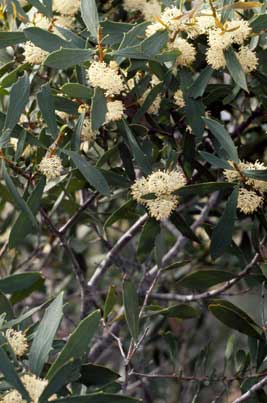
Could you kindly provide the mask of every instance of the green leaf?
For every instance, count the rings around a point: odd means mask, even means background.
[[[208,308],[216,318],[227,326],[238,331],[247,335],[255,338],[262,339],[263,337],[263,331],[259,325],[248,315],[238,307],[229,302],[224,300],[219,299],[213,301],[209,303]]]
[[[157,236],[160,232],[161,226],[160,228],[160,223],[156,220],[152,218],[149,218],[143,227],[138,243],[137,254],[138,259],[142,262],[150,255],[155,245],[156,238]]]
[[[233,168],[226,160],[219,158],[207,152],[201,151],[203,152],[199,152],[200,156],[208,162],[213,166],[217,168],[222,169],[232,170]]]
[[[232,273],[221,270],[205,269],[203,270],[195,271],[183,277],[178,283],[180,285],[192,289],[198,289],[203,290],[213,286],[220,283],[228,281],[234,278],[236,275]]]
[[[92,89],[87,86],[77,83],[65,83],[61,89],[62,92],[70,97],[75,98],[87,99],[91,99],[93,93]]]
[[[142,42],[141,43],[141,52],[148,57],[152,57],[160,52],[161,50],[166,44],[168,40],[168,34],[167,30],[161,30],[156,32],[152,35],[147,38]]]
[[[39,403],[46,403],[50,396],[51,396],[57,392],[66,385],[72,382],[77,381],[80,377],[80,370],[81,364],[79,360],[74,360],[72,359],[69,361],[56,371],[49,381],[49,382],[45,388],[39,399]]]
[[[21,114],[24,110],[29,98],[30,89],[30,85],[28,76],[25,72],[24,75],[18,79],[18,81],[12,86],[9,99],[9,105],[5,121],[3,131],[7,130],[11,133],[19,119]]]
[[[31,288],[36,284],[40,283],[40,282],[43,278],[40,272],[30,272],[28,273],[23,273],[13,274],[9,276],[0,279],[0,291],[7,294],[13,294],[24,291]]]
[[[106,367],[98,365],[88,364],[86,364],[82,366],[81,371],[81,377],[80,382],[88,387],[94,386],[99,388],[107,385],[113,382],[120,377],[120,375]]]
[[[267,14],[259,14],[261,15],[256,15],[250,22],[250,27],[251,27],[253,32],[258,33],[263,30],[265,31],[266,30],[267,20]]]
[[[32,343],[29,353],[29,364],[31,372],[39,376],[41,372],[50,352],[54,338],[62,318],[63,314],[63,291],[49,306],[46,310],[44,316],[39,324]]]
[[[18,44],[18,43],[22,43],[26,41],[26,38],[23,32],[13,32],[3,31],[5,32],[0,32],[0,48],[4,48],[8,46],[12,46]]]
[[[112,284],[109,288],[105,301],[104,306],[103,318],[105,322],[106,321],[110,312],[111,312],[117,300],[116,287],[113,285]]]
[[[225,155],[227,159],[235,162],[238,163],[239,161],[238,153],[236,148],[230,135],[225,129],[223,125],[212,119],[208,118],[203,118],[204,121],[208,128],[216,139],[224,151],[226,155]]]
[[[29,402],[31,401],[30,397],[27,391],[21,381],[13,365],[9,359],[4,349],[0,346],[0,371],[4,376],[6,382],[7,382],[15,388],[21,394],[22,398]]]
[[[132,122],[134,123],[138,123],[145,113],[146,113],[150,106],[151,106],[158,95],[163,89],[163,83],[161,83],[152,88],[152,89],[147,96],[144,102],[140,108],[138,110],[133,118]]]
[[[0,315],[4,314],[5,315],[5,319],[9,321],[10,320],[14,317],[12,306],[8,298],[0,291]]]
[[[101,28],[102,26],[103,43],[112,46],[121,42],[124,36],[128,31],[132,29],[134,25],[122,22],[116,22],[108,20],[107,20],[100,22]],[[141,24],[137,24],[138,27]]]
[[[267,181],[267,169],[262,169],[264,170],[243,170],[242,173],[247,177],[263,181]]]
[[[122,126],[127,137],[128,143],[136,162],[140,167],[145,175],[148,175],[151,171],[151,167],[149,163],[148,157],[146,156],[137,142],[136,139],[127,123],[123,119],[122,124]]]
[[[53,136],[55,138],[56,138],[58,134],[58,130],[55,113],[55,106],[50,87],[49,83],[43,85],[37,95],[38,104],[43,117],[47,125],[50,132]]]
[[[207,66],[201,71],[199,75],[188,90],[188,95],[193,98],[197,98],[203,96],[209,81],[211,78],[213,73],[213,69],[209,66]]]
[[[53,17],[52,7],[52,3],[51,0],[48,1],[48,0],[43,1],[43,3],[38,0],[28,0],[30,4],[32,4],[36,9],[47,17],[49,18]]]
[[[27,236],[32,233],[34,229],[31,222],[28,217],[29,216],[21,212],[16,221],[12,227],[9,237],[9,248],[15,248],[20,242],[24,241]],[[36,215],[40,206],[41,201],[46,181],[43,176],[39,181],[35,188],[32,192],[27,202],[28,205],[34,215]]]
[[[212,234],[211,243],[211,254],[214,259],[220,257],[231,244],[234,227],[236,216],[236,211],[238,196],[239,189],[237,186],[233,191],[227,202],[226,207],[222,216],[217,225],[214,229]]]
[[[173,212],[170,218],[171,221],[183,235],[189,239],[198,243],[200,243],[199,239],[198,238],[184,219],[178,212]]]
[[[247,82],[246,81],[246,77],[241,65],[232,47],[229,48],[225,50],[224,51],[224,55],[227,67],[232,78],[237,85],[241,88],[248,92]]]
[[[97,39],[98,35],[99,25],[99,21],[97,8],[95,0],[81,0],[81,15],[84,22],[88,30],[92,36],[96,39]]]
[[[61,69],[65,70],[73,66],[81,64],[92,59],[92,51],[88,49],[79,49],[67,48],[63,47],[50,53],[44,62],[45,65],[52,68]]]
[[[186,304],[177,304],[179,305],[175,305],[162,309],[158,309],[154,310],[154,314],[152,315],[156,315],[160,314],[168,318],[169,317],[175,317],[181,319],[188,319],[195,318],[199,316],[199,311],[198,311],[194,308]],[[149,307],[148,305],[148,309],[149,311]]]
[[[131,335],[134,340],[137,341],[139,333],[139,306],[138,297],[135,285],[128,279],[123,280],[123,302],[125,311],[125,315],[128,327]]]
[[[135,211],[136,206],[136,202],[134,200],[130,199],[111,214],[106,221],[104,225],[105,229],[106,228],[112,225],[116,222],[122,219],[128,218],[136,218],[139,216],[138,215]]]
[[[17,188],[13,182],[7,171],[4,161],[2,163],[2,169],[3,177],[7,186],[18,209],[25,213],[29,218],[33,226],[38,228],[38,225],[36,220],[30,208],[25,201],[21,196],[18,191]]]
[[[91,120],[92,128],[93,131],[96,131],[105,123],[106,119],[107,107],[107,103],[105,95],[103,90],[99,88],[95,88],[94,93],[94,95],[92,99]]]
[[[71,159],[77,168],[83,176],[88,182],[91,185],[100,193],[106,196],[108,196],[110,193],[108,184],[105,178],[100,171],[89,163],[86,159],[82,157],[77,153],[73,151],[65,151],[67,150],[63,151],[68,155],[69,155]]]
[[[80,396],[72,396],[54,400],[53,402],[58,403],[128,403],[139,402],[141,403],[141,400],[126,396],[107,393],[102,392],[98,392],[93,394]]]
[[[50,32],[37,27],[32,27],[24,29],[25,37],[26,35],[27,40],[31,41],[35,45],[48,52],[53,52],[62,47],[62,48],[66,48],[71,47],[71,44],[60,37]]]
[[[192,185],[188,185],[182,188],[181,188],[173,193],[183,197],[192,196],[197,196],[195,195],[201,196],[218,191],[228,190],[232,189],[234,185],[230,183],[222,182],[203,182],[205,183],[201,183]]]
[[[61,352],[50,368],[47,375],[48,379],[51,380],[57,370],[61,367],[68,361],[72,358],[75,359],[82,359],[85,354],[87,353],[91,339],[92,339],[98,328],[101,317],[99,310],[96,310],[88,316],[81,321],[78,326],[70,336]]]
[[[204,124],[202,118],[205,112],[205,108],[203,103],[201,100],[197,99],[189,98],[191,97],[187,96],[185,98],[185,106],[184,108],[186,119],[187,124],[191,127],[192,131],[192,132],[196,137],[200,139],[202,137],[204,130]]]

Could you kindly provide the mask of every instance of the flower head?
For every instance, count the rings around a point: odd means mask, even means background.
[[[53,0],[53,9],[60,14],[64,15],[68,15],[73,16],[79,11],[80,7],[80,0]]]
[[[59,177],[60,177],[63,168],[61,159],[56,155],[51,155],[53,156],[45,156],[41,161],[39,165],[39,171],[49,180],[53,180]]]
[[[125,109],[123,104],[122,101],[118,100],[114,100],[116,101],[111,101],[107,102],[107,111],[108,109],[106,116],[106,123],[108,123],[112,121],[116,121],[121,120],[124,116],[124,111]]]
[[[38,65],[42,64],[47,57],[49,53],[40,48],[34,45],[32,42],[28,41],[27,41],[24,46],[24,50],[25,62],[32,64],[36,64]]]
[[[196,51],[195,47],[186,40],[182,38],[178,37],[176,37],[175,41],[168,45],[171,50],[176,49],[178,49],[180,52],[176,60],[176,64],[179,66],[190,66],[195,60],[196,55]]]
[[[257,170],[267,170],[266,166],[262,163],[258,161],[254,163],[248,162],[239,162],[237,165],[237,170],[234,165],[231,161],[227,162],[235,169],[231,170],[224,170],[224,175],[228,182],[242,182],[251,187],[262,193],[263,193],[267,192],[267,181],[265,181],[248,177],[243,171],[248,170],[254,171]]]
[[[146,0],[123,0],[123,8],[128,12],[136,12],[142,10],[146,3]]]
[[[134,199],[148,208],[150,215],[158,220],[161,220],[167,218],[180,202],[178,196],[172,194],[172,193],[185,185],[186,180],[182,172],[177,170],[169,171],[159,171],[154,172],[146,178],[140,178],[131,186],[131,192]],[[143,197],[151,193],[154,194],[156,198],[148,199]]]
[[[218,70],[226,67],[226,63],[223,50],[221,47],[217,46],[213,46],[209,47],[206,53],[206,60],[207,62],[213,69]]]
[[[257,194],[256,192],[248,190],[242,187],[239,191],[238,198],[238,202],[237,206],[240,211],[247,215],[252,214],[259,208],[262,207],[264,201],[263,196]]]
[[[87,119],[84,119],[83,125],[81,133],[81,141],[83,142],[87,142],[90,144],[94,142],[96,138],[97,134],[97,132],[92,130],[92,124],[90,119],[86,118]]]
[[[150,105],[147,110],[148,113],[152,114],[157,115],[159,111],[161,103],[161,97],[159,93],[154,100]],[[151,90],[149,89],[147,89],[139,99],[138,101],[140,105],[143,105],[147,98]]]
[[[105,90],[105,96],[112,96],[120,94],[125,88],[125,86],[122,77],[119,73],[117,64],[112,63],[108,66],[105,62],[94,61],[91,65],[88,71],[89,81],[93,87],[99,87]]]
[[[146,1],[144,5],[140,11],[141,11],[144,16],[145,20],[153,20],[154,17],[156,17],[160,16],[161,10],[161,6],[158,0],[149,0],[151,1]]]
[[[258,63],[258,59],[256,53],[253,51],[247,46],[242,46],[239,50],[237,54],[237,57],[245,73],[249,73],[255,70],[256,70]]]
[[[7,340],[16,356],[20,357],[24,355],[28,348],[28,344],[27,339],[25,333],[21,331],[17,331],[13,329],[8,329],[5,335]]]

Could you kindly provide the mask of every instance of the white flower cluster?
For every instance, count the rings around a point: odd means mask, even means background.
[[[7,340],[16,356],[19,357],[23,356],[26,352],[28,348],[28,344],[27,339],[25,333],[21,331],[17,331],[13,329],[8,329],[5,335]]]
[[[134,199],[141,204],[145,205],[149,211],[149,215],[159,220],[163,220],[169,217],[172,212],[176,208],[179,203],[179,199],[178,196],[171,194],[186,184],[186,179],[181,170],[165,171],[161,171],[159,170],[154,172],[146,178],[140,178],[131,186],[131,192]],[[144,197],[153,193],[154,198],[148,199]]]
[[[267,181],[260,180],[251,178],[246,176],[243,170],[265,170],[267,169],[264,164],[258,161],[254,163],[246,162],[241,162],[236,165],[230,161],[229,162],[233,169],[234,170],[224,170],[224,176],[228,182],[236,182],[247,187],[241,187],[239,191],[238,200],[238,208],[245,214],[251,214],[253,213],[264,204],[264,197],[267,192]]]
[[[47,57],[48,56],[48,52],[47,52],[33,44],[31,41],[27,41],[24,46],[24,52],[25,62],[36,65],[39,65],[43,63]]]
[[[69,16],[73,16],[79,11],[80,7],[80,0],[53,0],[53,9],[60,14]]]
[[[63,168],[61,158],[56,155],[51,155],[53,156],[46,155],[41,161],[39,165],[39,171],[49,180],[54,180],[60,176]]]

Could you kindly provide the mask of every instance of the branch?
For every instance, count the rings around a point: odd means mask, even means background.
[[[254,385],[245,393],[240,397],[234,400],[232,403],[239,403],[244,402],[250,399],[254,393],[255,393],[259,390],[263,388],[267,383],[267,377],[266,375],[263,379]]]
[[[161,293],[157,293],[151,294],[152,298],[169,301],[190,302],[211,298],[216,296],[229,289],[247,275],[251,271],[253,267],[258,261],[260,257],[260,253],[256,253],[250,262],[235,278],[228,281],[222,286],[214,290],[201,293],[197,294],[181,295],[183,294],[167,293],[165,294]]]
[[[114,259],[118,254],[133,238],[137,234],[139,230],[145,222],[147,218],[147,214],[145,214],[139,218],[131,228],[122,236],[108,253],[106,257],[100,264],[96,269],[93,275],[87,285],[91,288],[95,287],[98,282],[101,278],[106,272],[111,265]]]

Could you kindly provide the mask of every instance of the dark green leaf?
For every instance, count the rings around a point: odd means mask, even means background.
[[[104,227],[106,228],[107,227],[112,225],[119,220],[127,218],[134,218],[138,217],[138,215],[135,211],[136,206],[136,202],[133,199],[129,200],[124,204],[112,213],[105,223]]]
[[[27,391],[21,381],[14,367],[3,348],[0,345],[0,371],[4,376],[6,382],[7,382],[15,388],[21,394],[22,398],[29,402],[31,401],[30,397]]]
[[[100,193],[107,196],[110,194],[109,187],[107,182],[105,178],[100,171],[89,163],[86,159],[82,157],[77,153],[73,151],[65,151],[66,154],[70,156],[71,159],[77,168],[86,180]]]
[[[154,315],[156,315],[160,314],[166,317],[175,317],[181,319],[189,319],[194,318],[199,316],[199,312],[194,308],[186,304],[177,304],[179,305],[175,305],[162,309],[158,309],[154,311]]]
[[[61,352],[50,368],[47,375],[48,379],[51,380],[57,370],[61,367],[68,361],[73,358],[74,359],[82,359],[88,350],[90,342],[96,332],[98,328],[101,317],[99,310],[96,310],[88,316],[81,321],[78,326],[70,336]]]
[[[228,190],[232,189],[234,185],[230,183],[222,182],[205,182],[207,183],[202,183],[191,185],[186,186],[182,188],[175,192],[173,193],[183,197],[192,196],[197,196],[195,195],[201,196],[218,191]]]
[[[137,341],[139,333],[139,306],[138,297],[135,285],[129,280],[125,279],[123,283],[123,302],[125,310],[125,315],[129,330],[131,335],[135,341]]]
[[[79,379],[80,377],[80,370],[81,364],[79,360],[74,360],[72,359],[69,361],[56,371],[45,388],[39,399],[39,403],[46,403],[50,396],[51,396],[60,390],[64,386]]]
[[[19,119],[21,114],[24,110],[29,98],[30,86],[28,75],[25,72],[24,75],[18,79],[18,81],[12,86],[9,99],[9,105],[7,113],[3,130],[8,130],[10,133],[14,128]]]
[[[0,278],[0,291],[7,294],[12,294],[25,291],[25,290],[30,289],[36,284],[40,283],[40,282],[43,278],[40,272],[30,272],[28,273],[23,273],[13,274],[4,278]]]
[[[183,235],[189,239],[198,243],[200,243],[199,239],[197,237],[190,227],[183,218],[178,212],[174,212],[171,216],[170,219],[171,221]]]
[[[94,386],[95,387],[102,387],[109,384],[113,382],[121,376],[108,368],[99,365],[87,364],[86,364],[82,366],[81,371],[81,377],[80,382],[88,387]]]
[[[62,92],[67,95],[73,98],[89,99],[92,97],[93,93],[92,89],[87,86],[77,83],[65,83],[61,89]]]
[[[267,169],[259,170],[251,170],[247,169],[249,170],[243,170],[242,173],[247,177],[263,181],[267,181]]]
[[[136,139],[127,123],[124,120],[122,123],[123,128],[128,140],[130,148],[137,163],[145,174],[147,175],[150,173],[151,169],[147,156],[146,156],[141,148],[137,142]]]
[[[263,331],[259,325],[248,315],[243,311],[236,306],[231,303],[227,301],[218,299],[213,301],[209,303],[208,307],[215,317],[227,326],[240,332],[248,335],[255,338],[262,339],[263,335]]]
[[[34,229],[31,222],[28,217],[29,216],[21,212],[13,226],[9,238],[9,247],[12,248],[16,247],[20,242],[24,241],[28,234],[31,234]],[[39,181],[32,193],[27,201],[27,203],[33,214],[36,215],[40,205],[42,196],[46,181],[43,176]]]
[[[254,32],[258,33],[263,30],[266,30],[267,18],[267,14],[259,14],[261,15],[256,15],[250,22],[250,26]]]
[[[106,98],[103,90],[99,88],[95,88],[94,95],[92,99],[91,119],[92,125],[92,131],[96,131],[104,124],[106,120],[107,106]]]
[[[18,44],[18,43],[22,43],[26,41],[26,38],[23,32],[13,32],[3,31],[5,32],[0,32],[0,48],[4,48],[8,46],[12,46]]]
[[[144,261],[151,253],[154,247],[156,238],[157,236],[160,232],[160,223],[156,220],[152,218],[149,218],[147,222],[145,224],[141,233],[138,244],[137,252],[137,256],[140,261]]]
[[[179,283],[182,286],[193,289],[198,289],[203,290],[213,286],[220,283],[228,281],[235,277],[235,274],[226,271],[220,270],[204,269],[206,270],[201,270],[193,272],[187,275],[180,280]]]
[[[248,91],[245,73],[244,72],[240,63],[232,47],[230,47],[224,51],[224,55],[227,67],[231,76],[234,81],[238,86],[246,91]]]
[[[209,81],[213,73],[213,70],[209,65],[202,70],[197,78],[189,89],[189,93],[188,93],[190,97],[195,98],[202,97],[205,91]]]
[[[214,259],[221,256],[231,244],[234,227],[236,216],[236,211],[238,196],[239,189],[237,186],[233,191],[227,202],[226,207],[222,216],[217,225],[214,229],[212,234],[211,243],[211,254]]]
[[[220,169],[228,169],[232,170],[233,168],[227,161],[217,157],[212,154],[208,153],[203,151],[204,152],[199,152],[199,153],[203,159],[204,159],[208,162],[213,166]]]
[[[61,69],[65,70],[75,65],[83,63],[90,60],[92,56],[92,51],[88,49],[83,49],[63,48],[63,47],[57,50],[56,50],[49,54],[44,63],[47,67],[48,66],[52,68]],[[89,88],[88,91],[89,93]]]
[[[39,376],[47,359],[51,349],[54,338],[63,315],[63,293],[61,293],[49,306],[46,310],[44,316],[39,324],[33,340],[29,353],[29,364],[31,372]]]
[[[8,173],[4,162],[3,161],[2,167],[3,177],[7,186],[18,209],[25,213],[27,215],[33,226],[38,228],[38,225],[36,220],[30,208],[23,198],[22,198],[17,189],[11,178]]]
[[[62,47],[62,48],[66,48],[71,47],[71,44],[60,37],[50,32],[37,27],[29,27],[31,28],[26,28],[24,31],[26,38],[37,46],[48,52],[53,52]]]
[[[116,287],[113,285],[112,284],[109,288],[105,301],[104,306],[103,318],[105,322],[106,321],[110,312],[111,312],[117,300]]]
[[[99,25],[99,21],[97,8],[95,0],[81,0],[81,12],[82,18],[88,30],[92,36],[96,39],[97,39],[98,35]]]
[[[208,128],[216,139],[226,154],[226,158],[237,163],[239,162],[239,159],[237,150],[230,135],[225,129],[223,125],[212,119],[208,118],[203,118],[204,121]]]
[[[141,400],[121,395],[111,394],[102,392],[98,392],[93,394],[81,396],[75,396],[67,397],[60,399],[54,400],[55,403],[128,403],[139,402],[141,403]]]
[[[43,85],[37,95],[38,104],[43,117],[48,127],[50,132],[53,136],[55,139],[58,135],[58,131],[55,113],[55,106],[50,87],[49,83],[48,83],[44,85]]]

